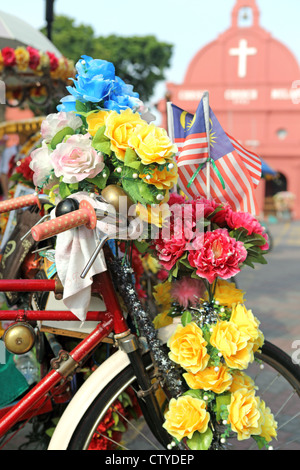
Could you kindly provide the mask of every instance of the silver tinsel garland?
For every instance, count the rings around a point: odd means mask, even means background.
[[[150,313],[145,310],[140,301],[134,288],[131,269],[126,263],[122,264],[122,259],[114,259],[109,262],[109,268],[116,287],[123,299],[128,311],[133,315],[133,319],[137,325],[140,335],[145,338],[159,372],[163,376],[167,388],[170,394],[174,397],[181,395],[185,390],[181,374],[181,372],[169,358],[167,353],[164,349],[160,340],[158,339],[157,332],[152,322]]]

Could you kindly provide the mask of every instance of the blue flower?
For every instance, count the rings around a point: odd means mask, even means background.
[[[58,112],[59,111],[69,112],[72,111],[76,111],[76,100],[73,95],[68,95],[64,97],[60,100],[61,105],[60,103],[57,107]]]
[[[140,106],[139,94],[133,91],[132,85],[128,85],[119,77],[115,75],[115,68],[113,64],[104,60],[98,59],[94,59],[88,56],[83,55],[76,65],[77,75],[73,80],[74,86],[66,86],[70,96],[68,100],[66,97],[61,100],[60,110],[65,110],[71,108],[75,111],[75,103],[77,100],[83,103],[92,103],[94,106],[119,112],[124,109],[131,108],[136,109]]]

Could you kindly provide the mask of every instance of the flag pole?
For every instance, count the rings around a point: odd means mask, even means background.
[[[167,108],[167,119],[168,135],[173,145],[174,143],[174,118],[172,108],[172,102],[168,101],[166,104]],[[175,184],[173,188],[172,187],[172,192],[177,193],[177,187]]]
[[[206,133],[208,140],[208,157],[206,165],[206,183],[207,195],[207,199],[210,199],[211,194],[210,189],[210,131],[209,100],[209,92],[205,91],[203,95],[203,105],[205,124],[206,129]]]

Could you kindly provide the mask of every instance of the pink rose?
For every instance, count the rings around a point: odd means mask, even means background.
[[[64,128],[69,127],[73,129],[74,131],[82,126],[83,123],[80,117],[73,112],[65,112],[61,111],[61,112],[49,114],[42,122],[41,127],[41,133],[42,137],[47,143],[51,142],[52,138],[60,131]]]
[[[169,238],[165,240],[157,240],[155,244],[156,254],[162,266],[167,270],[170,271],[180,257],[184,254],[186,247],[186,241],[183,237],[179,239]]]
[[[45,142],[43,142],[41,147],[35,150],[31,154],[31,161],[29,166],[34,173],[33,176],[33,181],[35,186],[41,186],[46,178],[50,173],[52,169],[53,171],[53,166],[51,156],[51,152]]]
[[[210,284],[218,277],[226,279],[236,275],[240,271],[240,267],[247,257],[247,251],[242,242],[236,240],[230,237],[226,229],[218,229],[212,232],[205,232],[203,239],[203,243],[198,243],[197,237],[193,244],[194,250],[189,253],[188,258],[190,265],[195,268],[198,276],[207,279]]]
[[[104,166],[103,157],[101,153],[96,151],[92,146],[89,133],[84,135],[79,134],[69,137],[65,142],[58,144],[52,154],[52,158],[55,175],[58,177],[63,176],[62,181],[70,184],[79,182],[87,178],[93,178],[99,174],[103,170]]]

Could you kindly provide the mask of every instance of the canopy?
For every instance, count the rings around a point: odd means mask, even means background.
[[[0,49],[7,47],[15,48],[19,46],[31,46],[43,52],[53,52],[57,57],[61,57],[62,54],[58,50],[47,37],[27,23],[15,16],[6,13],[0,10]]]

